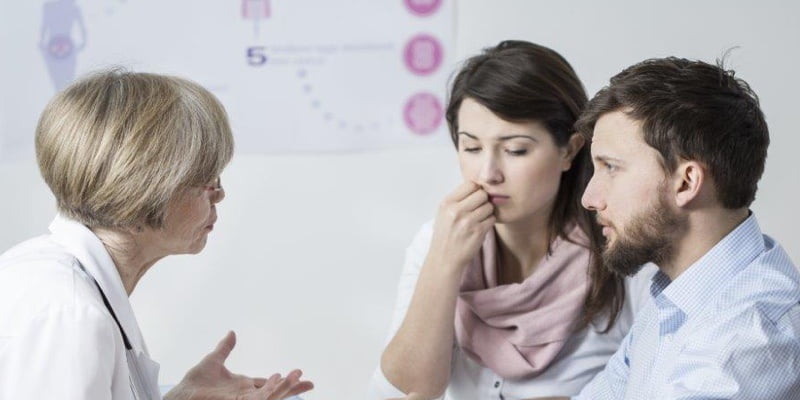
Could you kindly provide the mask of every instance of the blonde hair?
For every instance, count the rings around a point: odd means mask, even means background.
[[[154,228],[162,227],[167,204],[178,192],[188,187],[207,184],[220,174],[232,157],[234,143],[226,112],[216,97],[198,84],[181,78],[147,73],[135,73],[115,69],[92,74],[74,83],[53,98],[42,113],[36,131],[36,154],[41,174],[56,198],[59,212],[90,227],[126,228],[145,224]]]

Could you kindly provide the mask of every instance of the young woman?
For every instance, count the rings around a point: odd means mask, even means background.
[[[585,90],[568,62],[553,50],[525,41],[505,41],[468,60],[456,77],[451,90],[446,115],[464,180],[441,204],[434,222],[424,225],[407,251],[391,335],[370,389],[374,398],[394,397],[413,392],[427,398],[442,396],[454,399],[514,399],[577,394],[614,353],[631,324],[638,298],[646,294],[647,274],[641,274],[630,283],[608,271],[600,261],[601,236],[592,215],[581,207],[580,198],[591,174],[588,147],[572,127],[587,101]]]

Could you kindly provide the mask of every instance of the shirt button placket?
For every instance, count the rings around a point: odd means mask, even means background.
[[[494,395],[493,397],[498,399],[503,400],[504,398],[501,392],[503,381],[500,377],[495,377],[495,379],[493,385],[493,389]]]

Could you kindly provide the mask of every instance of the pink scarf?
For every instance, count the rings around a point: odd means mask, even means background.
[[[474,360],[506,379],[530,378],[544,371],[557,355],[572,332],[579,317],[588,291],[590,251],[586,248],[558,237],[551,245],[551,254],[545,257],[530,276],[521,283],[498,285],[498,257],[496,235],[492,230],[486,237],[481,251],[464,273],[456,306],[455,325],[456,338],[461,348]],[[588,239],[577,225],[570,231],[570,238],[578,243],[588,243]]]

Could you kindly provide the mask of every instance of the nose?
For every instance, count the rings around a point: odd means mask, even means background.
[[[210,201],[211,199],[211,204],[216,204],[223,200],[225,197],[225,188],[223,187],[221,182],[217,183],[217,187],[212,189],[209,198]]]
[[[504,176],[502,172],[502,168],[498,159],[498,158],[493,155],[487,155],[482,164],[478,176],[478,184],[485,185],[495,185],[504,182]]]
[[[605,203],[601,194],[600,185],[598,181],[595,177],[592,177],[589,182],[585,190],[581,199],[581,203],[583,207],[589,210],[596,211],[605,210]]]

